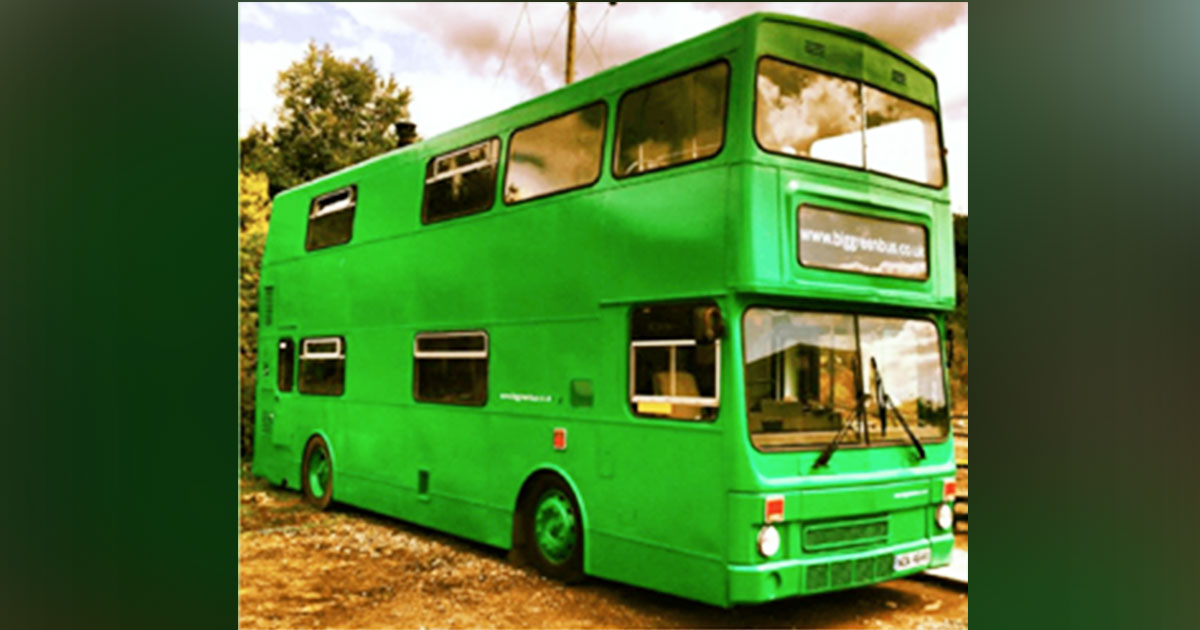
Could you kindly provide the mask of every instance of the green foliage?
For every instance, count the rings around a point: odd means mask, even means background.
[[[392,77],[382,80],[370,59],[342,61],[334,56],[328,44],[320,48],[311,42],[305,57],[281,73],[275,89],[282,101],[277,123],[272,130],[261,124],[250,129],[246,137],[239,140],[239,357],[241,448],[244,456],[252,455],[257,354],[259,277],[271,208],[270,199],[278,192],[396,148],[394,124],[408,118],[409,89],[400,90]]]
[[[951,394],[955,414],[966,414],[968,407],[968,287],[967,264],[967,216],[954,215],[954,231],[957,303],[955,311],[948,318],[947,326],[954,336],[953,351],[950,369]]]
[[[336,58],[327,44],[321,48],[310,42],[306,56],[281,73],[275,89],[282,101],[277,124],[272,130],[261,124],[252,128],[240,142],[241,171],[267,173],[271,194],[351,165],[395,148],[397,140],[393,124],[408,118],[409,89],[400,90],[393,78],[381,79],[371,60],[352,59],[345,61]]]
[[[243,454],[249,456],[252,452],[258,323],[258,290],[263,248],[265,243],[271,208],[267,192],[267,177],[261,173],[247,174],[239,173],[239,359],[241,448]]]

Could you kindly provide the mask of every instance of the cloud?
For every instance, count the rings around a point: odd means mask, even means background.
[[[302,60],[308,42],[288,42],[284,41],[268,42],[238,42],[238,136],[244,136],[251,125],[258,123],[271,123],[275,120],[274,111],[279,104],[274,89],[280,72],[296,61]]]
[[[373,57],[382,75],[394,74],[399,85],[412,87],[411,117],[427,138],[564,85],[565,5],[556,3],[476,3],[335,3],[331,5],[269,3],[238,6],[240,27],[277,22],[276,32],[288,41],[248,44],[239,42],[239,90],[254,100],[245,104],[239,97],[239,132],[244,132],[244,120],[273,120],[275,74],[300,58],[307,40],[330,43],[338,57]],[[965,188],[967,94],[966,85],[967,4],[961,3],[624,3],[585,2],[578,5],[576,76],[578,80],[761,10],[814,18],[862,30],[914,56],[937,73],[944,109],[945,142],[948,147],[954,205],[965,210],[965,201],[956,198]]]
[[[238,24],[248,24],[258,26],[270,30],[274,28],[275,24],[271,17],[256,3],[238,3]]]
[[[757,11],[772,11],[801,15],[858,28],[911,53],[925,40],[966,16],[966,3],[622,3],[614,8],[605,3],[580,3],[578,8],[577,77],[585,77],[607,67],[623,63]],[[418,32],[443,54],[465,63],[465,70],[478,77],[496,73],[503,62],[505,77],[522,83],[533,92],[540,93],[561,86],[564,73],[564,10],[560,3],[530,3],[526,9],[515,3],[340,3],[334,6],[350,15],[362,28],[407,38]]]
[[[319,10],[313,5],[309,3],[299,2],[269,2],[265,3],[259,3],[274,11],[287,14],[304,16],[316,14]]]
[[[331,36],[348,40],[358,40],[360,32],[364,30],[352,18],[345,16],[338,16],[335,21],[335,25],[331,32]]]
[[[967,14],[967,3],[819,3],[814,10],[813,17],[824,19],[863,31],[908,53],[912,54],[921,43],[931,36],[949,27]]]

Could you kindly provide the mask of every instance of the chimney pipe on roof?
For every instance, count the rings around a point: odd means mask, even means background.
[[[393,124],[397,135],[397,148],[407,146],[417,141],[416,124],[410,121],[403,121]]]

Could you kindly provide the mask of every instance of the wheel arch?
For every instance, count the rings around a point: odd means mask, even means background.
[[[583,567],[586,574],[589,566],[590,544],[589,518],[585,499],[576,482],[571,475],[559,466],[554,464],[544,463],[530,470],[525,476],[512,504],[513,510],[511,541],[512,548],[519,550],[527,541],[523,540],[524,533],[522,507],[537,479],[544,476],[556,476],[563,480],[570,489],[577,504],[582,522],[580,532],[583,545]]]
[[[332,500],[336,498],[337,489],[339,484],[335,482],[338,471],[337,455],[333,440],[325,430],[321,429],[314,431],[307,436],[300,450],[299,468],[297,470],[297,487],[300,489],[304,488],[302,479],[304,466],[304,459],[308,444],[312,442],[314,438],[320,437],[325,444],[329,454],[331,469],[331,474],[335,475],[330,498]]]

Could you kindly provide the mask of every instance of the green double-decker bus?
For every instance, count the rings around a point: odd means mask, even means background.
[[[335,500],[520,553],[545,574],[568,580],[594,575],[725,607],[880,582],[950,562],[954,468],[944,345],[944,314],[955,306],[952,237],[935,76],[909,56],[860,32],[787,15],[756,14],[470,124],[288,190],[275,199],[261,277],[259,366],[254,471],[324,507]]]

